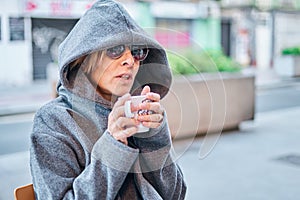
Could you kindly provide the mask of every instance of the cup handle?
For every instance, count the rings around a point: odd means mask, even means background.
[[[131,112],[131,101],[129,100],[125,102],[124,107],[125,116],[129,118],[133,118],[134,117],[134,113]]]

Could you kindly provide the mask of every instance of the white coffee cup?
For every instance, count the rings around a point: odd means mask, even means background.
[[[143,96],[132,96],[130,100],[126,101],[124,106],[125,116],[129,118],[134,118],[135,116],[142,115],[150,114],[151,111],[145,110],[139,110],[135,112],[131,112],[131,105],[135,106],[133,107],[137,107],[137,106],[145,101],[148,101],[145,95],[141,95]],[[149,131],[149,128],[142,125],[142,123],[141,122],[138,126],[138,131],[136,132],[145,132]]]

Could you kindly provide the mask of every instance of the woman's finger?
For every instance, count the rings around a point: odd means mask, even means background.
[[[114,108],[124,105],[126,101],[130,99],[131,95],[128,93],[124,95],[120,97],[119,97],[114,106]]]
[[[161,122],[142,122],[142,125],[149,128],[158,128],[161,124]]]
[[[109,130],[113,132],[117,132],[117,131],[126,129],[128,127],[137,126],[139,122],[136,120],[131,118],[121,117],[119,118],[111,124],[111,130]]]
[[[114,108],[111,113],[110,112],[112,118],[116,120],[121,117],[124,117],[125,116],[124,107],[125,106],[117,106],[119,107],[114,107]]]
[[[137,132],[137,127],[131,127],[124,129],[114,133],[112,135],[115,139],[122,142],[127,145],[127,138],[132,136],[133,135]]]
[[[150,115],[141,115],[137,117],[137,121],[138,120],[142,122],[152,122],[156,123],[156,122],[160,123],[163,119],[164,118],[162,114],[152,114]]]
[[[145,94],[150,93],[150,88],[147,84],[145,87],[144,85],[143,91],[142,89],[141,95],[147,95]]]
[[[109,121],[114,121],[118,119],[120,117],[124,116],[124,105],[126,101],[130,99],[130,94],[126,94],[124,95],[118,99],[113,108],[109,116]]]
[[[157,93],[150,92],[146,94],[146,98],[154,102],[159,102],[161,98],[159,94]]]
[[[155,112],[153,113],[161,114],[165,111],[164,110],[160,103],[158,102],[145,102],[139,105],[139,109],[144,110],[149,110]]]

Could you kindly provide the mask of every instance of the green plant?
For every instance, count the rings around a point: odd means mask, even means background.
[[[294,46],[296,47],[292,47],[284,48],[282,51],[282,55],[300,55],[300,46]]]
[[[190,50],[187,50],[179,54],[176,54],[172,52],[168,52],[168,57],[172,70],[174,74],[192,74],[204,72],[235,72],[240,70],[241,68],[239,64],[235,62],[230,58],[223,54],[222,51],[212,50],[199,52]]]
[[[168,59],[173,73],[176,74],[192,74],[199,73],[198,69],[187,59],[176,54],[168,52]]]

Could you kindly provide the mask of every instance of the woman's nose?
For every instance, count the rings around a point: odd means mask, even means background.
[[[129,48],[127,47],[123,55],[122,54],[122,59],[124,59],[122,62],[122,64],[123,66],[128,65],[129,67],[133,67],[134,63],[134,59]]]

